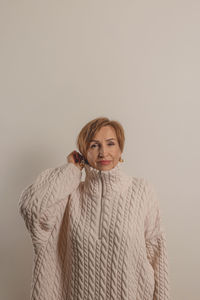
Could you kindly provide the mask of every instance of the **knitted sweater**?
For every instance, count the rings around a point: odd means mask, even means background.
[[[81,181],[82,171],[72,163],[66,163],[55,168],[49,168],[39,174],[34,183],[28,186],[22,191],[19,201],[19,211],[23,218],[30,235],[33,246],[34,254],[31,288],[31,300],[170,300],[169,270],[165,232],[163,228],[160,208],[154,187],[147,179],[130,176],[123,171],[119,162],[112,170],[102,171],[98,170],[89,165],[85,165],[85,180]]]

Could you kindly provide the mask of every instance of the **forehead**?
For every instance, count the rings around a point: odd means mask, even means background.
[[[116,134],[115,129],[111,126],[105,126],[101,128],[100,129],[93,137],[93,139],[102,139],[115,138],[116,140]]]

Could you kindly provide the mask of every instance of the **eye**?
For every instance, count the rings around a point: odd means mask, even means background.
[[[94,144],[90,146],[92,147],[90,148],[94,148],[95,145],[96,147],[96,144]]]
[[[92,146],[91,144],[91,148],[93,148],[97,146],[97,144],[93,144]],[[116,145],[114,143],[110,143],[108,144],[109,146]]]

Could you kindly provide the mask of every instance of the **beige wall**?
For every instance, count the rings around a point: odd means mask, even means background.
[[[64,163],[67,154],[75,149],[75,139],[82,126],[88,121],[98,116],[105,116],[118,120],[123,124],[126,134],[126,143],[123,155],[125,170],[132,175],[146,177],[154,183],[159,195],[168,241],[168,248],[171,271],[171,280],[173,299],[180,300],[198,300],[200,292],[199,282],[200,252],[199,224],[200,198],[200,141],[199,137],[200,121],[200,92],[199,87],[200,71],[200,0],[180,1],[175,0],[157,1],[105,0],[98,1],[90,0],[24,1],[20,0],[4,1],[0,0],[0,83],[1,114],[0,118],[1,154],[1,171],[0,232],[1,236],[0,253],[0,300],[17,300],[28,299],[30,286],[32,259],[32,245],[22,219],[19,215],[17,205],[20,192],[26,185],[30,184],[43,169]]]

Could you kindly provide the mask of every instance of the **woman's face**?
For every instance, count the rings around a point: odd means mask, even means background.
[[[89,165],[99,170],[109,170],[113,168],[118,164],[120,156],[121,156],[121,152],[116,135],[115,130],[112,126],[108,125],[101,128],[92,139],[90,142],[89,147],[87,153],[87,158]],[[101,163],[101,161],[108,161],[108,163],[106,164]]]

